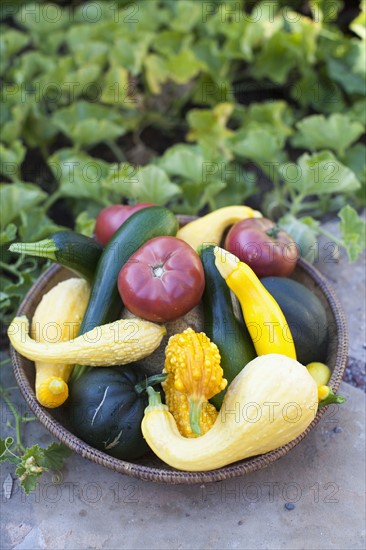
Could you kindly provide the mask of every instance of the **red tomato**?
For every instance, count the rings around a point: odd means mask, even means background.
[[[197,253],[187,243],[177,238],[168,236],[166,237],[157,237],[148,241],[134,254],[130,258],[120,271],[118,279],[118,289],[123,302],[132,313],[147,320],[155,322],[163,322],[176,319],[185,314],[198,304],[202,296],[204,288],[204,273],[201,261]]]
[[[232,253],[242,261],[249,265],[259,277],[266,276],[288,276],[293,272],[299,255],[297,245],[290,235],[283,230],[279,229],[271,220],[264,218],[249,218],[234,224],[227,235],[225,242],[225,249]]]
[[[96,218],[95,233],[96,238],[101,244],[106,245],[117,230],[131,215],[137,211],[150,206],[155,206],[151,203],[144,202],[146,203],[139,203],[135,205],[115,205],[104,208]]]

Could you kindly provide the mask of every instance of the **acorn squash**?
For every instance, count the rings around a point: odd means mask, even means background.
[[[321,362],[326,361],[329,339],[328,323],[325,309],[317,296],[306,287],[300,283],[292,279],[283,277],[265,277],[260,280],[264,286],[273,297],[279,305],[285,317],[290,329],[295,345],[298,361],[305,365],[314,361]]]
[[[88,444],[110,455],[120,459],[132,459],[137,458],[145,454],[149,448],[142,435],[141,428],[141,423],[148,401],[146,392],[147,384],[154,384],[165,379],[167,375],[156,375],[146,379],[145,373],[137,366],[126,366],[128,367],[95,368],[87,372],[72,385],[69,403],[69,416],[74,433]]]

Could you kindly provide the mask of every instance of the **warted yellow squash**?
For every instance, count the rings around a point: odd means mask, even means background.
[[[197,333],[188,327],[184,332],[176,334],[170,337],[166,350],[165,368],[162,372],[167,373],[167,379],[162,384],[165,394],[166,404],[176,420],[178,428],[181,434],[187,437],[192,437],[205,433],[212,427],[218,414],[216,409],[208,400],[226,387],[228,381],[223,378],[223,370],[220,364],[220,356],[218,348],[203,332]]]

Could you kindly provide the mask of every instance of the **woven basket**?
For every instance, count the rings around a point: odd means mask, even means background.
[[[211,482],[235,477],[264,468],[281,457],[303,440],[306,436],[317,424],[325,412],[325,408],[320,410],[313,421],[301,435],[286,445],[268,453],[241,461],[216,470],[201,472],[189,472],[176,470],[168,466],[151,453],[133,462],[128,462],[114,458],[90,446],[70,432],[67,411],[62,407],[55,409],[46,409],[40,406],[35,396],[34,387],[35,373],[34,364],[20,355],[11,347],[11,355],[16,380],[27,403],[40,422],[57,438],[74,452],[94,462],[117,472],[145,480],[174,484],[189,484]],[[337,298],[327,280],[311,265],[300,258],[292,278],[302,283],[315,293],[323,304],[326,310],[330,333],[327,363],[332,370],[332,374],[329,384],[336,393],[342,378],[346,365],[348,349],[348,339],[344,314]],[[27,294],[18,311],[17,315],[26,315],[30,320],[42,296],[56,284],[74,275],[67,269],[54,265],[40,277]],[[181,218],[181,225],[187,222],[188,218]]]

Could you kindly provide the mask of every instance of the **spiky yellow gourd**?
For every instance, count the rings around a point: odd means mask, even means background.
[[[214,406],[208,403],[209,399],[224,389],[227,384],[227,380],[223,378],[223,370],[220,365],[220,355],[217,346],[203,333],[197,333],[189,328],[182,333],[172,336],[169,340],[166,350],[166,358],[164,371],[169,375],[163,385],[167,405],[176,420],[179,431],[184,437],[192,437],[206,433],[213,426],[218,414]]]

